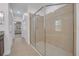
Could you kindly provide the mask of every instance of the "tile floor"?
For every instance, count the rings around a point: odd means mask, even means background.
[[[13,56],[39,56],[39,55],[31,46],[26,43],[25,39],[22,39],[21,36],[19,36],[17,35],[13,42],[12,50],[10,55]]]

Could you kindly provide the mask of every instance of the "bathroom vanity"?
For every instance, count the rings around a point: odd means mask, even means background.
[[[0,31],[0,56],[2,56],[4,52],[4,32],[2,31]]]

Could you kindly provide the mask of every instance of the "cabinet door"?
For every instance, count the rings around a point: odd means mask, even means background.
[[[64,4],[60,5],[52,6],[48,7],[49,8],[52,10],[47,10],[46,19],[46,55],[60,56],[61,54],[61,56],[64,55],[64,56],[69,55],[73,55],[73,19],[74,21],[73,16],[74,18],[73,9],[73,4],[67,4],[63,5]]]

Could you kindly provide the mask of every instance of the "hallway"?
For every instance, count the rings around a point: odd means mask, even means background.
[[[39,56],[37,52],[29,45],[25,42],[26,41],[19,36],[16,36],[16,37],[13,42],[12,50],[10,55],[13,56]]]

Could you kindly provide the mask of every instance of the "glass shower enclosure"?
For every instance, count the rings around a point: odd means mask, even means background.
[[[73,45],[74,44],[73,41],[74,40],[73,37],[73,32],[74,26],[73,28],[74,18],[74,8],[73,6],[75,5],[71,4],[51,4],[53,5],[48,5],[41,8],[34,14],[31,16],[31,25],[30,29],[31,33],[30,32],[31,37],[30,35],[31,40],[31,44],[41,55],[46,56],[46,55],[49,56],[68,56],[73,55],[74,50],[72,49],[74,48]]]

